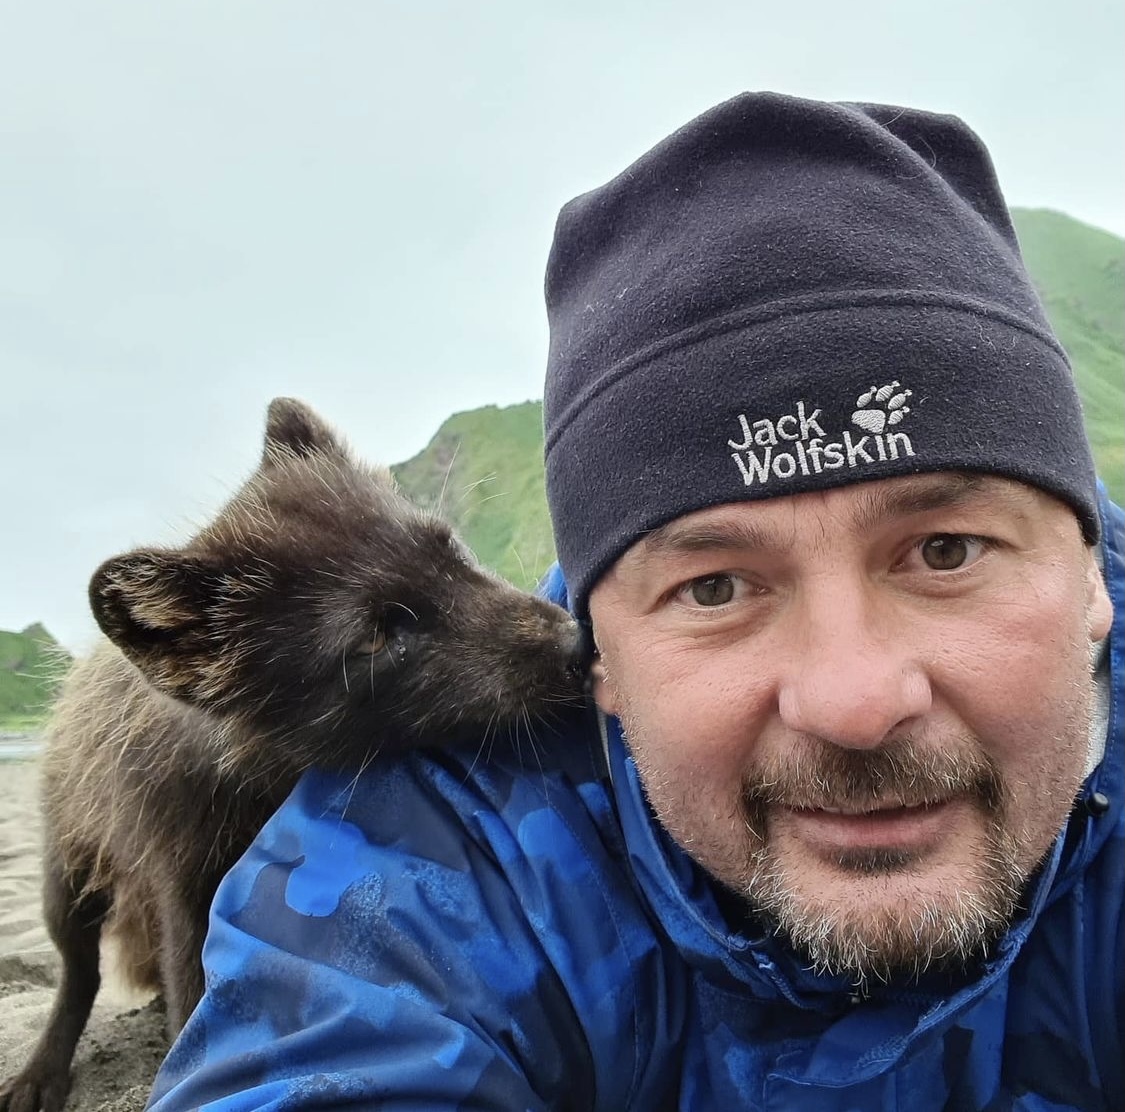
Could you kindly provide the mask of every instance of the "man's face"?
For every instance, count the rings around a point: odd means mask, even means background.
[[[997,478],[945,473],[858,484],[832,491],[715,507],[677,520],[639,540],[598,583],[589,602],[601,664],[595,690],[601,709],[620,716],[652,807],[668,831],[702,866],[768,916],[817,967],[864,978],[965,961],[1005,928],[1023,887],[1064,823],[1084,773],[1092,699],[1091,644],[1106,636],[1112,613],[1100,576],[1070,508],[1033,488]]]

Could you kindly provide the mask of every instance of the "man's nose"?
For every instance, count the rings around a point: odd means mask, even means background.
[[[883,743],[891,733],[926,713],[932,702],[931,684],[917,649],[919,631],[910,624],[910,616],[886,596],[877,584],[836,582],[805,592],[790,616],[790,651],[785,654],[778,694],[780,716],[787,728],[848,748],[873,748]]]

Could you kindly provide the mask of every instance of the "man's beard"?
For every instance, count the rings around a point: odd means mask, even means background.
[[[904,976],[912,980],[931,969],[964,969],[1007,929],[1018,907],[1020,894],[1035,863],[1028,864],[1030,850],[1012,834],[999,771],[970,738],[936,752],[904,738],[871,751],[842,749],[822,743],[812,752],[756,770],[744,780],[740,806],[751,841],[743,891],[753,909],[819,972],[851,976],[858,984]],[[860,812],[888,806],[915,807],[944,803],[956,799],[967,800],[982,815],[984,839],[956,890],[928,893],[887,903],[827,901],[799,888],[798,866],[784,864],[770,837],[769,815],[772,808],[830,809]],[[840,872],[871,879],[907,874],[925,863],[908,849],[874,847],[841,850],[832,862]]]

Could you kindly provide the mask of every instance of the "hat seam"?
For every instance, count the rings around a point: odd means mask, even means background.
[[[917,290],[900,291],[868,290],[837,295],[807,294],[727,313],[660,339],[613,365],[578,394],[563,411],[545,445],[545,455],[549,455],[572,423],[577,412],[632,371],[664,354],[693,346],[711,338],[782,317],[806,316],[849,309],[883,309],[936,307],[993,320],[1031,336],[1061,356],[1069,367],[1069,359],[1064,349],[1050,334],[1020,314],[992,303],[961,295],[939,295]]]

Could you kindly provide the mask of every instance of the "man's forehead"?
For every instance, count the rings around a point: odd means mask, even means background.
[[[1000,477],[974,473],[942,472],[851,484],[830,490],[725,504],[700,510],[666,523],[641,537],[622,558],[622,562],[654,557],[666,552],[678,552],[720,547],[767,547],[777,543],[778,530],[790,532],[795,525],[845,521],[859,533],[891,519],[947,508],[984,504],[1024,516],[1036,514],[1045,496],[1026,484]]]

